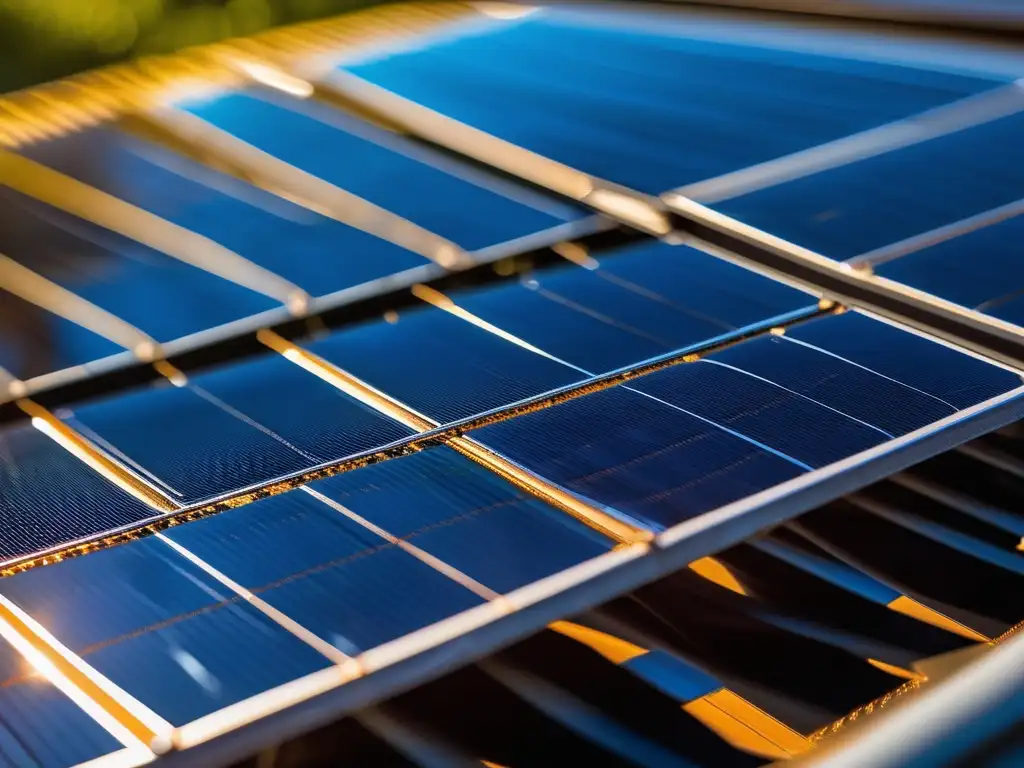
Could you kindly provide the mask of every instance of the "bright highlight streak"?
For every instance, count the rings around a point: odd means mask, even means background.
[[[529,351],[560,363],[569,364],[532,345],[519,337],[509,333],[455,304],[453,300],[441,292],[422,284],[417,284],[410,289],[414,296],[471,324]]]
[[[314,94],[315,90],[314,86],[307,81],[287,73],[273,66],[253,61],[242,60],[235,63],[237,68],[253,80],[268,87],[302,99],[308,98]]]
[[[316,650],[336,664],[353,667],[350,671],[354,673],[359,671],[358,662],[256,595],[181,545],[161,532],[154,535],[180,555],[217,581],[238,595],[277,624],[302,641]]]
[[[120,465],[45,409],[30,400],[20,400],[17,405],[31,417],[31,423],[34,428],[44,434],[107,480],[152,508],[165,512],[174,511],[179,508],[177,504]]]
[[[665,237],[673,231],[667,216],[651,203],[635,196],[612,190],[597,188],[585,196],[581,201],[618,220],[634,226],[643,231]]]
[[[481,13],[490,17],[503,20],[513,20],[527,17],[535,13],[539,10],[537,7],[510,3],[492,2],[480,2],[473,5]]]
[[[35,669],[77,703],[92,717],[126,745],[159,752],[169,744],[172,726],[126,693],[83,661],[55,638],[49,631],[7,598],[0,594],[0,635],[10,642]]]

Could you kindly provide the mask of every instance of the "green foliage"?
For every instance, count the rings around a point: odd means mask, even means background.
[[[106,63],[145,54],[170,52],[186,47],[235,36],[248,35],[273,26],[322,17],[373,4],[374,0],[0,0],[0,90],[12,90]]]

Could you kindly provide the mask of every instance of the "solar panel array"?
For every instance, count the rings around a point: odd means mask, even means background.
[[[565,11],[489,16],[467,10],[421,45],[373,50],[335,70],[288,73],[249,63],[245,88],[185,98],[154,112],[20,146],[0,159],[8,217],[0,237],[5,332],[0,351],[7,393],[0,436],[0,664],[0,757],[12,764],[67,766],[114,754],[111,765],[141,764],[173,748],[183,754],[302,702],[325,701],[336,716],[442,667],[461,648],[471,655],[544,626],[548,602],[590,589],[589,606],[668,573],[887,473],[1020,417],[1023,408],[1018,331],[988,319],[1020,323],[1013,248],[1022,164],[1013,161],[1024,93],[1011,77],[756,46],[628,24],[614,30],[602,14]],[[987,519],[897,518],[873,508],[803,518],[818,551],[783,531],[684,574],[714,592],[730,569],[778,591],[771,574],[795,568],[866,600],[890,604],[903,594],[884,569],[827,548],[866,541],[865,527],[924,531],[939,559],[980,558],[996,603],[917,590],[981,639],[997,636],[1023,617],[1005,597],[1020,585],[1020,515],[993,501]],[[687,215],[735,235],[745,223],[781,237],[795,263],[855,276],[878,301],[849,302],[808,278],[687,233]],[[820,657],[858,668],[864,682],[824,711],[830,718],[900,685],[901,671],[867,666],[861,649],[772,617],[772,627],[833,648]],[[955,301],[974,342],[951,343],[958,328],[909,321],[920,301],[865,271]],[[743,763],[734,743],[688,722],[706,748],[701,764]],[[949,631],[919,624],[928,655],[962,646]],[[528,685],[497,674],[493,679],[536,708]],[[807,734],[825,721],[798,717],[788,725]],[[1011,342],[987,355],[989,337]]]

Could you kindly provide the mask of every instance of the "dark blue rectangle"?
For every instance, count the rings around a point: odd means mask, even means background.
[[[347,118],[341,113],[322,106],[293,103],[284,108],[245,93],[233,93],[205,103],[189,105],[188,109],[201,117],[280,158],[394,212],[471,250],[508,240],[559,224],[576,213],[569,208],[546,203],[541,211],[495,193],[491,189],[430,165],[440,160],[396,137],[389,137]]]
[[[52,632],[56,638],[139,701],[177,726],[328,665],[327,659],[264,616],[238,596],[194,566],[156,538],[147,538],[3,579],[3,593]]]
[[[206,237],[298,285],[312,295],[322,295],[427,263],[423,257],[225,176],[221,176],[153,146],[109,130],[93,129],[35,147],[30,151],[42,161],[123,200]],[[93,165],[82,164],[82,157],[96,158]],[[182,300],[195,303],[197,297],[185,296]],[[206,280],[220,282],[218,278],[205,276]]]
[[[655,244],[631,247],[611,256],[602,256],[593,270],[572,266],[533,274],[519,284],[452,294],[453,300],[460,306],[554,356],[596,374],[640,362],[812,304],[811,297],[742,268],[689,248]]]
[[[392,442],[411,434],[411,430],[379,414],[283,358],[273,355],[197,376],[183,389],[164,384],[75,408],[70,423],[154,476],[171,494],[184,502],[194,502]]]
[[[49,438],[26,423],[5,427],[0,434],[0,558],[11,558],[26,555],[150,517],[156,512],[104,479]]]
[[[475,415],[583,379],[584,375],[577,370],[525,349],[439,309],[424,308],[401,313],[395,323],[377,322],[338,332],[326,338],[306,343],[304,347],[436,421],[444,423]]]
[[[663,19],[652,19],[644,31],[632,31],[609,24],[577,22],[570,14],[547,10],[545,17],[503,24],[351,66],[354,73],[446,114],[589,173],[652,193],[726,173],[908,116],[992,87],[992,81],[881,63],[690,39],[672,35]]]
[[[900,386],[905,397],[917,393],[947,407],[951,412],[969,407],[1021,386],[1021,379],[1019,375],[915,334],[855,312],[848,312],[841,315],[801,324],[788,331],[786,336],[796,341],[814,345],[836,359],[843,360],[876,377],[887,378]],[[880,408],[888,406],[880,396],[877,401]]]
[[[506,592],[552,574],[610,550],[612,542],[566,514],[525,493],[451,449],[442,447],[369,466],[314,483],[310,486],[387,531],[410,542],[456,568],[496,592]]]
[[[801,467],[762,448],[689,415],[618,386],[471,432],[476,439],[546,478],[658,528],[667,527],[799,475]]]
[[[876,274],[898,281],[962,305],[1019,325],[1024,324],[1024,305],[1020,300],[1024,291],[1024,262],[1021,258],[1020,243],[1024,237],[1024,217],[1018,216],[875,266]]]
[[[1024,128],[1024,114],[1017,114],[844,166],[814,174],[717,204],[715,208],[759,228],[835,259],[844,260],[1024,198],[1024,145],[1018,140]]]
[[[167,535],[331,644],[352,655],[434,623],[480,603],[481,598],[304,491],[294,491],[171,530]]]
[[[821,467],[888,440],[886,433],[855,420],[767,380],[749,375],[737,367],[726,367],[712,356],[696,363],[677,365],[641,378],[632,384],[634,388],[710,421],[724,428],[744,435],[810,468]]]

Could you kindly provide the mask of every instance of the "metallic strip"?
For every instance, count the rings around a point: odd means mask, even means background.
[[[676,194],[710,205],[910,146],[1024,111],[1024,79],[932,109],[916,115],[746,168],[672,190],[665,194]]]
[[[1020,369],[1024,367],[1024,334],[1017,326],[967,309],[953,303],[833,260],[717,212],[678,194],[671,193],[665,196],[669,207],[683,218],[679,225],[682,230],[730,253],[731,259],[745,266],[755,265],[772,276],[785,276],[789,281],[847,306],[862,307]]]
[[[250,66],[245,72],[257,82],[300,98],[312,98],[361,118],[393,132],[408,135],[506,173],[567,198],[577,201],[641,231],[661,237],[671,234],[671,227],[657,199],[602,180],[460,122],[346,72],[335,71],[309,81],[302,80],[276,70],[260,64],[255,72]]]
[[[118,317],[24,266],[6,255],[0,254],[0,287],[28,302],[66,319],[132,352],[140,360],[148,361],[160,354],[159,344],[142,331]],[[11,381],[7,381],[9,391]]]
[[[199,163],[230,175],[297,205],[376,236],[423,256],[448,270],[472,265],[472,258],[456,244],[392,212],[273,156],[192,114],[171,108],[164,108],[146,113],[135,113],[122,119],[120,127],[132,134],[165,146]]]
[[[45,628],[5,596],[0,595],[0,633],[32,666],[128,747],[158,753],[165,752],[170,745],[172,726],[104,677],[61,643]]]
[[[142,477],[113,459],[108,454],[64,423],[46,409],[31,400],[23,399],[17,402],[19,408],[31,417],[31,424],[104,478],[153,509],[165,512],[173,512],[181,509],[180,505]]]
[[[0,149],[0,183],[30,197],[129,238],[188,264],[281,302],[295,314],[305,314],[309,297],[299,287],[207,238],[16,153]]]
[[[852,265],[865,264],[874,267],[933,246],[1024,214],[1024,198],[1007,204],[900,241],[859,255],[847,260],[845,262]],[[1024,81],[1020,81],[1022,96],[1024,96]]]

